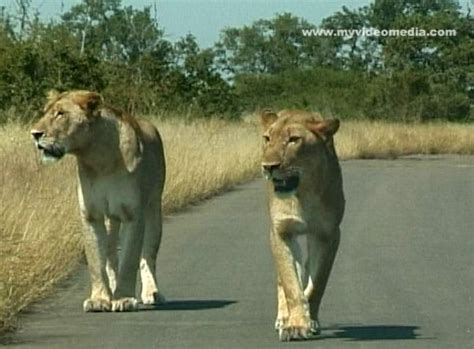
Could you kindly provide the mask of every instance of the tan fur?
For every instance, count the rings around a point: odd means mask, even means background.
[[[84,224],[84,243],[92,285],[91,296],[84,301],[84,311],[125,311],[137,309],[138,303],[135,294],[137,269],[141,271],[142,289],[141,297],[144,304],[152,304],[164,299],[159,293],[155,276],[155,265],[162,232],[161,201],[165,178],[165,165],[162,142],[159,133],[150,122],[132,117],[104,104],[103,99],[99,94],[88,91],[73,91],[60,93],[52,91],[44,109],[45,114],[33,127],[32,134],[44,160],[58,160],[65,154],[75,155],[78,165],[78,195],[82,220]],[[118,271],[117,245],[119,229],[122,237],[122,260]]]
[[[339,120],[322,120],[318,114],[296,110],[284,110],[276,114],[265,110],[261,116],[264,138],[262,166],[264,175],[268,180],[268,196],[271,225],[270,241],[277,272],[278,315],[275,326],[281,340],[303,339],[312,334],[319,333],[319,325],[318,314],[321,301],[338,247],[340,235],[339,227],[343,215],[345,203],[343,193],[341,171],[333,144],[333,136],[339,126]],[[296,238],[302,234],[306,235],[307,241],[308,258],[304,269],[302,262],[300,247]]]

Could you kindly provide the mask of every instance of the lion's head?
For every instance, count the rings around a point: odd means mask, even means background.
[[[262,171],[265,178],[272,181],[276,192],[287,193],[295,191],[299,186],[302,176],[321,166],[326,154],[333,150],[332,137],[337,131],[339,127],[339,120],[335,119],[321,120],[318,114],[301,111],[290,111],[284,110],[277,114],[269,111],[264,111],[261,115],[261,120],[264,131],[263,136],[264,141],[263,148]]]
[[[93,136],[89,130],[91,125],[97,117],[97,109],[102,102],[102,98],[98,93],[87,91],[78,90],[60,93],[56,91],[50,91],[48,94],[48,100],[44,109],[44,115],[32,128],[31,133],[37,147],[42,153],[42,161],[58,160],[68,153],[73,154],[79,152],[88,145]]]

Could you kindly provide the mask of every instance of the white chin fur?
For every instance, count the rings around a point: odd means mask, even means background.
[[[55,163],[59,161],[60,159],[56,157],[50,156],[43,153],[41,157],[41,162],[46,165]]]

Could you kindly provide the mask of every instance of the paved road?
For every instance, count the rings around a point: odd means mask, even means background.
[[[347,206],[340,249],[321,311],[323,330],[321,338],[302,343],[279,343],[273,329],[275,310],[274,274],[267,239],[268,224],[265,211],[263,182],[255,181],[166,220],[165,236],[159,261],[159,280],[170,302],[158,309],[122,314],[83,314],[81,305],[88,288],[86,274],[83,270],[57,294],[22,317],[23,327],[9,340],[18,348],[281,348],[474,348],[474,340],[474,157],[434,157],[422,160],[416,158],[392,161],[348,161],[343,163]]]

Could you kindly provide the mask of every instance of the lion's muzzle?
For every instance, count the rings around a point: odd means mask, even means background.
[[[50,158],[59,159],[63,157],[66,152],[64,147],[54,142],[47,141],[44,137],[45,132],[36,130],[32,130],[31,133],[34,139],[37,148],[42,151],[44,158]]]
[[[275,192],[282,193],[289,193],[295,191],[299,185],[300,179],[298,175],[291,175],[291,176],[281,179],[273,178],[272,181],[274,185]]]
[[[41,138],[42,136],[43,138],[44,133],[43,131],[33,130],[32,129],[31,134],[36,142],[38,142]]]
[[[40,141],[40,143],[38,143],[38,149],[42,150],[45,156],[50,157],[52,157],[58,159],[62,158],[65,154],[65,152],[64,148],[58,145],[53,143],[54,144],[42,145]]]
[[[300,182],[300,177],[299,173],[290,170],[286,171],[282,169],[281,163],[274,162],[272,163],[262,163],[262,172],[265,179],[271,180],[274,186],[275,192],[282,193],[288,193],[292,192],[296,190]]]
[[[273,162],[271,163],[262,163],[262,173],[265,179],[270,180],[274,176],[275,172],[280,169],[281,165],[281,163]]]

